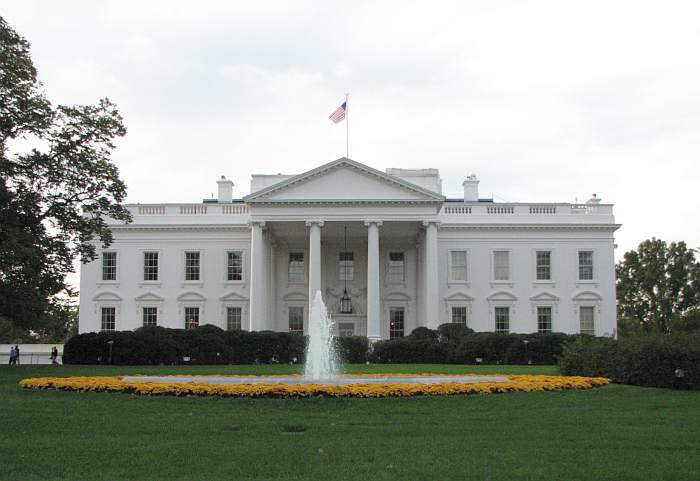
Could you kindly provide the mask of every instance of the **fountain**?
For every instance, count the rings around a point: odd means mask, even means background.
[[[334,323],[331,317],[329,316],[320,291],[317,291],[311,306],[309,318],[309,338],[306,351],[306,358],[304,380],[317,382],[332,381],[337,378],[338,365],[337,356],[334,344]]]

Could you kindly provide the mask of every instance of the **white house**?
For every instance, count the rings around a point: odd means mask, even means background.
[[[436,169],[388,169],[384,173],[344,157],[299,175],[253,175],[250,194],[242,199],[232,199],[233,183],[223,177],[218,182],[218,198],[195,204],[128,204],[134,221],[127,225],[110,220],[115,242],[81,270],[80,332],[133,329],[151,324],[180,329],[207,323],[227,329],[268,330],[306,333],[310,295],[320,289],[341,335],[361,335],[377,340],[406,335],[419,325],[434,328],[446,322],[465,323],[476,331],[589,333],[614,336],[616,329],[613,233],[620,226],[614,222],[612,207],[594,196],[585,204],[498,203],[478,197],[478,180],[472,175],[463,182],[464,198],[446,199],[442,194],[442,182]]]

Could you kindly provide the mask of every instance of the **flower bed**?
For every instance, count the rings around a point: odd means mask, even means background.
[[[555,391],[578,389],[588,389],[608,384],[610,379],[597,377],[512,375],[504,376],[509,380],[502,382],[462,383],[454,382],[427,384],[414,384],[402,383],[400,379],[403,375],[391,375],[397,377],[396,381],[383,384],[358,384],[340,385],[314,384],[219,384],[196,382],[126,382],[120,376],[62,377],[29,378],[21,380],[19,385],[24,388],[103,392],[124,392],[143,395],[206,396],[239,397],[308,397],[312,396],[347,397],[377,397],[429,395],[483,394],[510,392]]]

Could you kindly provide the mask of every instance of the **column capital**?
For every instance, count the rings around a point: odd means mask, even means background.
[[[262,220],[251,220],[246,224],[251,228],[256,225],[260,227],[261,228],[265,228],[266,226],[266,221]]]
[[[423,226],[427,228],[428,226],[429,228],[430,224],[433,224],[437,227],[439,227],[441,223],[439,220],[423,220],[422,223]]]
[[[323,227],[325,223],[325,220],[321,219],[309,219],[305,220],[305,225],[306,227],[310,227],[315,224],[319,226],[319,227]]]
[[[378,219],[368,219],[364,220],[364,225],[368,227],[372,224],[376,224],[378,228],[379,227],[383,225],[383,221]]]

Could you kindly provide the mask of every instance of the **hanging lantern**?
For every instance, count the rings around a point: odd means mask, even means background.
[[[345,287],[343,295],[340,299],[340,313],[343,314],[352,314],[353,310],[352,309],[352,304],[351,299],[348,295],[347,290]]]
[[[343,295],[340,299],[339,313],[343,314],[352,314],[353,311],[351,299],[348,294],[347,289],[347,273],[344,273],[343,277],[344,279],[344,290]],[[347,226],[344,226],[344,238],[345,252],[347,252]],[[345,265],[342,266],[345,268]]]

